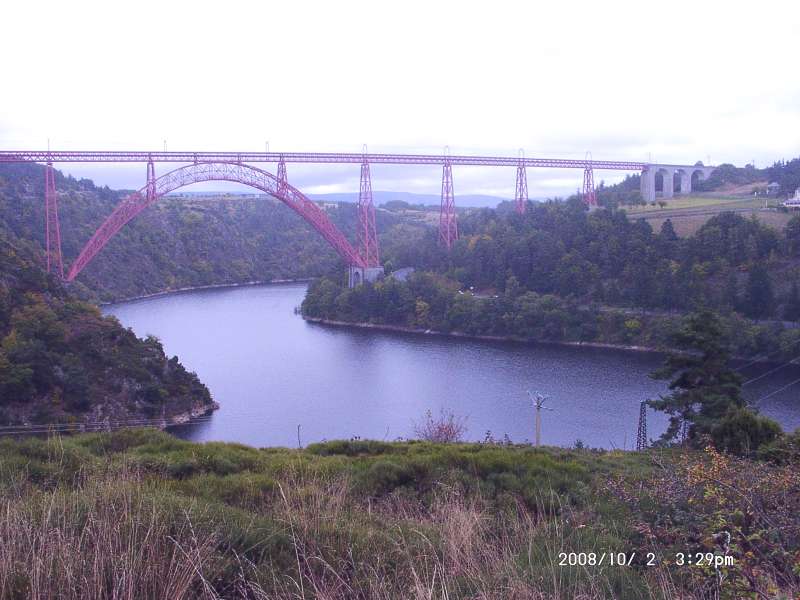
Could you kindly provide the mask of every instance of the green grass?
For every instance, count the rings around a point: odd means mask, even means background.
[[[642,538],[638,511],[621,489],[647,490],[674,453],[634,453],[476,444],[390,443],[367,441],[337,441],[312,445],[304,450],[252,448],[236,444],[186,442],[154,430],[129,430],[64,438],[0,440],[0,599],[33,597],[310,598],[667,598],[678,594],[672,575],[665,567],[583,568],[559,566],[559,552],[643,551],[652,542]],[[651,511],[658,502],[643,496],[644,510]],[[694,597],[689,587],[679,591],[684,598]]]
[[[691,196],[677,196],[663,201],[667,203],[663,208],[657,204],[653,206],[649,204],[641,206],[633,206],[628,209],[629,215],[636,215],[644,213],[654,213],[685,209],[714,208],[726,209],[735,208],[758,208],[763,207],[763,199],[756,199],[751,197],[719,196]]]

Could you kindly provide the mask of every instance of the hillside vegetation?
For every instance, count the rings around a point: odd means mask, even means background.
[[[800,331],[790,323],[800,318],[800,218],[793,218],[782,233],[731,212],[712,217],[694,236],[679,239],[668,220],[657,234],[646,222],[630,220],[623,210],[603,210],[587,213],[579,202],[532,204],[526,214],[486,209],[465,215],[460,221],[461,237],[449,254],[439,246],[435,230],[418,239],[396,245],[383,252],[394,264],[414,265],[418,271],[404,283],[390,279],[348,291],[338,277],[325,278],[311,285],[302,309],[305,316],[314,318],[536,340],[606,343],[666,348],[684,313],[707,307],[722,315],[733,353],[742,357],[769,354],[774,360],[796,357]]]
[[[0,227],[0,425],[16,424],[121,421],[136,419],[171,418],[191,413],[200,414],[214,406],[207,388],[174,357],[169,360],[157,338],[138,339],[132,331],[125,329],[113,318],[103,317],[97,307],[78,300],[42,269],[42,255],[35,245],[17,238]]]
[[[501,599],[793,597],[800,589],[795,551],[799,543],[800,477],[796,462],[798,448],[771,448],[772,462],[755,463],[707,451],[627,453],[475,444],[388,443],[357,441],[316,444],[305,450],[257,449],[231,444],[192,444],[151,430],[128,431],[43,440],[0,441],[0,599],[57,597],[282,598],[472,598]],[[679,565],[679,552],[734,557],[731,566]],[[576,564],[575,552],[606,554],[602,564]],[[610,552],[623,564],[611,566]]]
[[[187,287],[279,279],[310,278],[343,269],[338,256],[317,232],[293,211],[275,199],[232,196],[205,198],[191,197],[166,197],[147,209],[119,232],[81,274],[72,287],[74,292],[87,299],[109,301]],[[66,268],[126,193],[96,186],[89,179],[76,180],[57,173],[56,186],[58,192],[63,251]],[[38,165],[0,165],[0,223],[17,236],[44,244],[44,168]],[[356,206],[342,203],[336,208],[327,208],[328,216],[351,240],[355,240]],[[378,226],[381,231],[389,229],[399,218],[387,211],[378,211]]]

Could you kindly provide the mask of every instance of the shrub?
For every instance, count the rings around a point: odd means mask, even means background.
[[[171,445],[181,445],[181,441],[159,430],[152,428],[131,428],[110,432],[86,434],[75,438],[74,443],[78,446],[85,448],[95,455],[101,455],[124,452],[132,448],[153,444],[160,444],[167,443]]]
[[[400,464],[386,460],[381,460],[371,465],[364,479],[365,488],[373,495],[377,495],[390,492],[399,487],[415,483],[415,477],[412,465],[407,463]]]
[[[397,447],[385,442],[366,440],[335,440],[329,442],[310,444],[307,448],[308,452],[322,456],[341,455],[349,456],[370,455],[377,455],[395,452]]]
[[[758,451],[758,457],[763,460],[766,460],[779,465],[787,465],[793,463],[800,463],[800,429],[796,429],[794,433],[781,436],[770,442],[762,445]]]
[[[439,443],[450,443],[462,441],[466,428],[465,419],[455,416],[452,412],[447,413],[442,409],[438,418],[434,419],[430,410],[426,411],[426,417],[424,423],[414,425],[414,432],[417,438],[422,440]]]
[[[717,449],[739,455],[750,455],[757,451],[759,447],[776,439],[782,432],[780,425],[771,419],[761,416],[746,408],[731,409],[724,418],[711,429],[711,436]]]

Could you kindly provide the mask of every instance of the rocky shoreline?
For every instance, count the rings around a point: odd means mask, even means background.
[[[190,423],[192,419],[209,415],[214,411],[219,409],[220,407],[219,403],[213,400],[210,405],[199,405],[194,407],[188,411],[174,415],[166,419],[162,425],[157,428],[162,429],[167,429],[170,427]]]
[[[133,414],[128,411],[115,411],[118,418],[112,418],[108,406],[97,407],[93,410],[79,417],[73,414],[59,413],[52,422],[40,422],[34,418],[29,406],[17,406],[15,412],[21,417],[15,422],[0,426],[0,433],[23,435],[27,433],[66,432],[74,433],[108,431],[129,427],[151,427],[163,430],[189,423],[194,419],[209,415],[220,408],[220,404],[213,400],[209,403],[195,403],[187,410],[160,417],[149,417]]]

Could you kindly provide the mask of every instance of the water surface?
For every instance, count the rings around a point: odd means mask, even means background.
[[[550,345],[525,345],[331,327],[304,322],[295,312],[305,294],[306,284],[283,284],[194,291],[111,305],[104,309],[140,335],[153,334],[160,338],[168,355],[177,355],[187,368],[196,372],[222,407],[206,422],[176,428],[177,435],[197,441],[234,441],[257,446],[297,446],[299,424],[301,443],[355,437],[390,440],[413,437],[415,423],[421,422],[429,409],[435,415],[444,410],[465,418],[467,439],[482,440],[489,430],[496,439],[507,435],[516,442],[534,437],[534,413],[525,391],[534,389],[550,396],[551,411],[543,411],[542,441],[546,444],[569,446],[580,440],[589,446],[631,448],[635,443],[640,401],[665,392],[665,384],[648,377],[664,358],[656,354]],[[800,427],[799,384],[762,402],[762,411],[791,428]],[[798,368],[786,368],[746,388],[752,397],[761,397],[800,377]],[[649,437],[658,437],[667,423],[663,415],[648,411]],[[758,366],[747,370],[748,376],[768,369]]]

